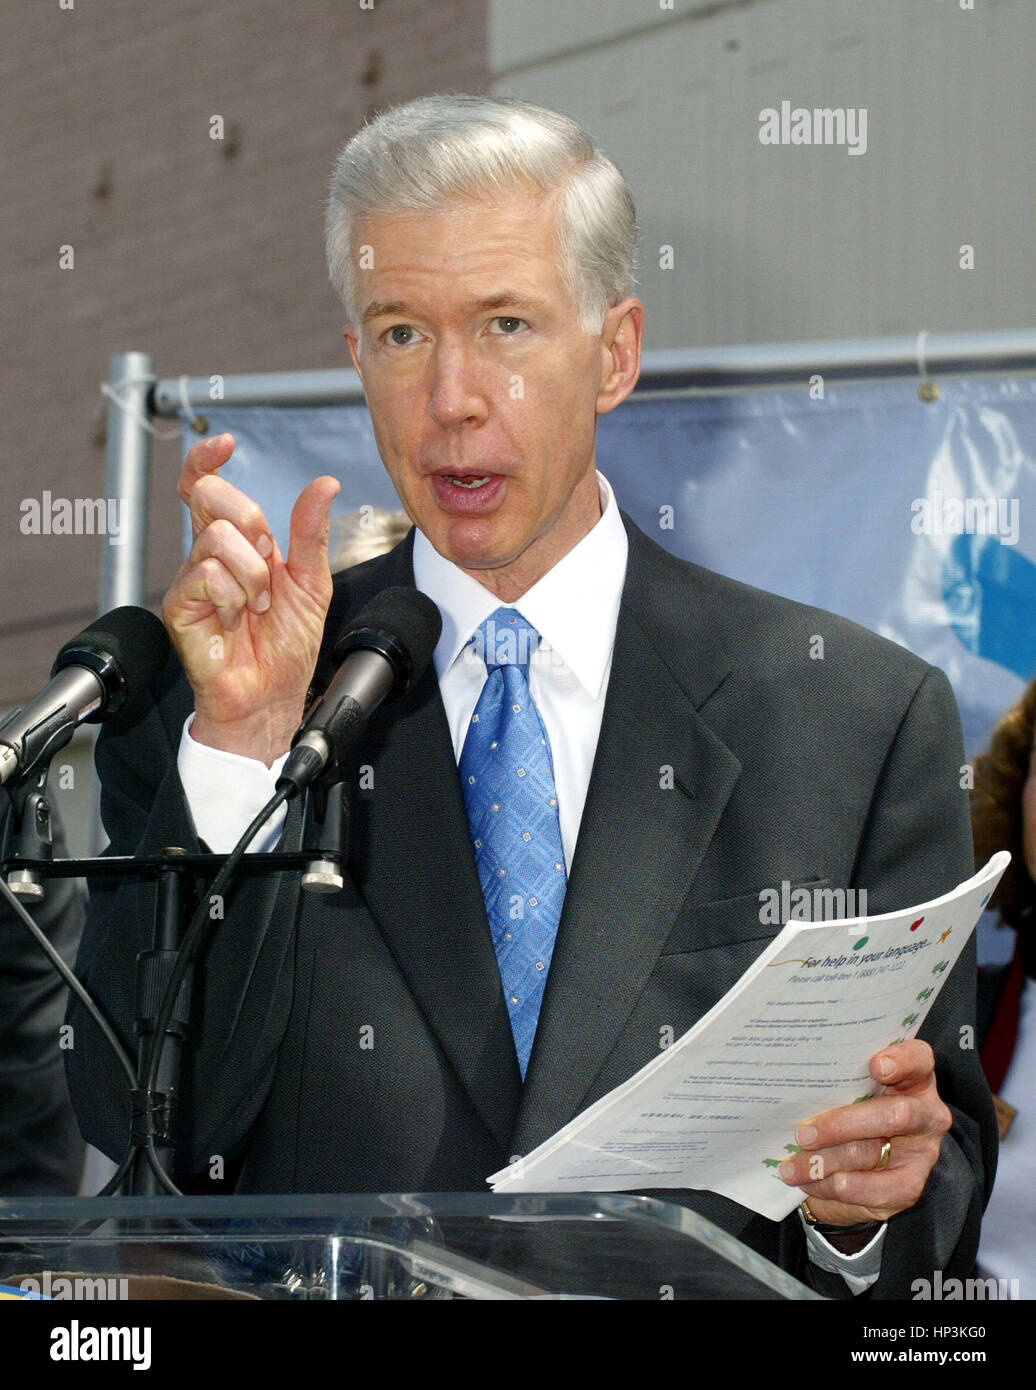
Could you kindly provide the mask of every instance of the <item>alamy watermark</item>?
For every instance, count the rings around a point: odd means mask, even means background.
[[[126,498],[77,498],[55,497],[50,490],[44,490],[40,498],[24,498],[20,504],[20,531],[26,535],[104,535],[112,546],[123,544],[126,539],[125,524]]]
[[[934,1279],[918,1278],[911,1282],[911,1298],[916,1301],[1003,1301],[1020,1299],[1020,1279],[974,1277],[965,1279],[955,1278],[944,1279],[942,1270],[934,1270]]]
[[[911,531],[918,535],[984,535],[997,536],[1005,545],[1016,545],[1019,538],[1019,499],[999,497],[948,497],[937,491],[930,497],[915,498],[911,503]]]
[[[778,108],[764,108],[759,114],[759,142],[765,145],[816,145],[845,146],[850,156],[864,155],[867,149],[867,108],[815,108],[793,107],[789,100],[783,100]]]
[[[130,1362],[134,1371],[152,1369],[152,1330],[150,1326],[117,1327],[113,1326],[97,1327],[81,1323],[78,1319],[71,1319],[69,1326],[58,1326],[51,1330],[50,1360],[55,1361],[98,1362]]]
[[[123,1301],[128,1299],[128,1280],[124,1277],[72,1275],[57,1274],[45,1269],[38,1277],[28,1276],[20,1280],[17,1286],[27,1298],[41,1300],[104,1301]]]
[[[487,665],[514,665],[525,666],[564,665],[562,658],[548,642],[528,627],[520,627],[515,620],[498,623],[491,617],[484,625],[475,631],[465,648],[464,657],[469,662],[483,662]]]
[[[762,924],[778,925],[793,921],[830,921],[867,916],[867,890],[800,886],[795,887],[787,880],[782,880],[780,888],[763,888],[759,894],[759,919]]]

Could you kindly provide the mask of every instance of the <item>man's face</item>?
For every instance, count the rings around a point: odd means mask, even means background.
[[[363,326],[345,329],[352,357],[364,385],[379,451],[407,513],[439,552],[506,598],[522,593],[589,532],[600,514],[594,466],[596,414],[614,408],[632,389],[639,371],[642,312],[640,300],[629,299],[610,310],[602,335],[586,336],[561,279],[554,236],[554,205],[521,189],[488,201],[454,203],[446,211],[389,214],[369,219],[356,231],[357,303]],[[364,269],[361,247],[369,247],[372,266]]]

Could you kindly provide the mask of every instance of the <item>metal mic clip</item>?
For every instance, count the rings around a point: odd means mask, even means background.
[[[314,857],[307,864],[301,876],[301,887],[310,893],[326,894],[341,891],[344,886],[342,868],[348,853],[349,810],[347,789],[344,782],[335,782],[329,785],[319,781],[309,792],[312,813],[311,824],[317,841],[313,848]]]
[[[53,855],[51,808],[46,794],[50,763],[45,762],[31,776],[13,781],[4,787],[10,806],[5,828],[3,854],[4,859],[18,859],[52,861]],[[11,891],[24,901],[39,902],[45,897],[45,884],[37,870],[11,868],[5,878]]]

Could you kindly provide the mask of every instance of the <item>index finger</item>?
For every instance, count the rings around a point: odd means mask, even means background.
[[[178,494],[188,507],[195,486],[202,476],[215,473],[231,457],[235,444],[234,437],[227,432],[217,436],[212,436],[195,443],[187,453],[178,483]]]
[[[853,1104],[835,1108],[799,1124],[796,1129],[796,1140],[801,1149],[809,1151],[871,1139],[891,1139],[896,1136],[918,1135],[926,1133],[929,1126],[930,1108],[921,1097],[886,1094]]]
[[[923,1087],[934,1078],[934,1052],[929,1044],[919,1039],[912,1039],[883,1048],[870,1059],[871,1075],[887,1088],[882,1094],[818,1114],[800,1125],[799,1131],[805,1126],[807,1138],[797,1140],[805,1148],[815,1148],[831,1144],[884,1135],[881,1126],[896,1122],[889,1115],[888,1106],[893,1103],[902,1104],[906,1098],[901,1093],[912,1088]],[[887,1059],[893,1066],[887,1071],[882,1064]],[[908,1122],[902,1133],[912,1132]]]
[[[260,506],[251,498],[219,475],[219,470],[233,452],[234,440],[232,435],[227,434],[200,442],[189,451],[181,477],[180,494],[187,501],[195,541],[215,521],[228,521],[255,547],[262,558],[267,559],[275,552],[275,546],[268,522]]]

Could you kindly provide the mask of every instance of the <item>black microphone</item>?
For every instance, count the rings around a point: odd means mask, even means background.
[[[335,643],[331,656],[338,668],[329,686],[303,722],[278,781],[278,789],[285,785],[290,799],[319,777],[330,764],[343,764],[349,750],[361,735],[369,717],[380,704],[399,697],[419,679],[429,662],[441,632],[442,618],[434,602],[414,587],[398,586],[383,590],[360,611]]]
[[[170,643],[162,622],[146,609],[124,605],[99,618],[61,648],[52,668],[50,683],[29,704],[13,713],[0,727],[0,784],[25,776],[67,744],[80,723],[103,721],[115,713],[129,698],[156,677],[169,655]]]

